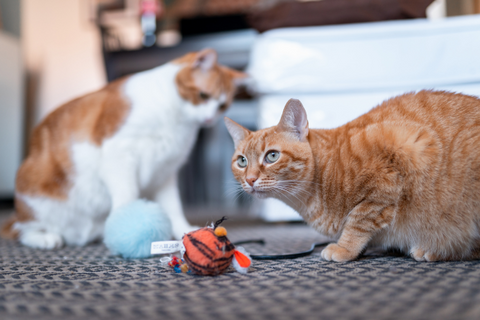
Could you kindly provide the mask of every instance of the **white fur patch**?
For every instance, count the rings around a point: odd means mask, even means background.
[[[99,148],[87,142],[74,144],[71,150],[74,174],[74,178],[66,202],[45,197],[34,197],[23,195],[17,195],[35,211],[35,220],[24,223],[17,223],[16,227],[20,232],[22,241],[29,241],[29,246],[33,238],[41,242],[36,247],[48,249],[52,240],[41,241],[42,236],[47,239],[54,238],[63,239],[67,245],[84,245],[89,242],[102,237],[104,221],[110,209],[110,198],[107,190],[98,175],[100,152]]]

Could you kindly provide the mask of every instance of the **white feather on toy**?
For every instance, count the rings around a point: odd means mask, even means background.
[[[236,247],[235,249],[236,251],[232,260],[232,265],[238,272],[243,274],[247,274],[248,270],[248,269],[251,265],[251,261],[250,254],[242,247]],[[241,263],[237,260],[240,256],[241,258]],[[240,254],[236,253],[239,252]]]

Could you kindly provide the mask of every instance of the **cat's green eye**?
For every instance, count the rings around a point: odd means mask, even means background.
[[[247,166],[247,159],[243,156],[239,156],[237,159],[237,163],[239,167],[244,168]]]
[[[280,155],[280,152],[276,151],[269,151],[266,156],[265,158],[267,163],[273,163],[277,161]]]
[[[202,100],[206,100],[210,99],[210,95],[204,92],[200,92],[199,95]]]

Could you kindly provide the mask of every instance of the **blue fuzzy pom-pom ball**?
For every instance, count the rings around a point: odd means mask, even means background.
[[[105,223],[104,243],[111,252],[116,255],[119,254],[126,258],[145,258],[151,256],[150,251],[151,243],[155,241],[162,241],[171,240],[172,234],[172,229],[170,220],[158,204],[150,201],[142,200],[135,200],[111,212]]]

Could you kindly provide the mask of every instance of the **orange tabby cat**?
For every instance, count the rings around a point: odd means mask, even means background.
[[[306,113],[300,101],[292,99],[287,102],[278,126],[253,132],[249,131],[228,118],[224,120],[237,148],[232,160],[233,173],[246,192],[259,198],[272,197],[282,200],[300,213],[305,220],[318,231],[339,240],[322,250],[323,259],[341,262],[356,259],[368,244],[400,249],[419,261],[475,259],[480,256],[480,100],[475,97],[445,92],[422,91],[392,98],[364,115],[338,128],[329,130],[309,129]]]

